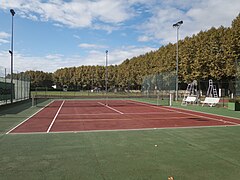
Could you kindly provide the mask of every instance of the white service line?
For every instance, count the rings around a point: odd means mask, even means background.
[[[73,113],[75,114],[61,114],[61,116],[72,116],[70,117],[75,116],[100,116],[104,115],[102,116],[111,115],[116,115],[116,113],[104,113],[88,114],[83,114],[75,113],[77,114]],[[172,112],[146,112],[148,113],[144,112],[142,113],[123,113],[126,115],[147,115],[145,114],[152,115],[161,115],[172,114]]]
[[[21,125],[27,121],[38,113],[44,109],[54,101],[51,101],[51,102],[47,104],[47,105],[43,107],[39,110],[23,121],[8,131],[6,134],[10,134],[9,133],[14,130]]]
[[[59,108],[52,121],[50,125],[47,130],[47,132],[48,134],[51,129],[60,111],[65,101],[66,100],[64,100]]]
[[[107,118],[109,119],[104,118],[100,119],[101,118],[95,119],[97,118],[87,119],[77,119],[71,118],[71,120],[68,119],[58,120],[60,122],[92,122],[90,121],[94,122],[107,121],[117,121],[115,120],[125,121],[134,120],[131,118],[127,118],[121,119],[111,118],[113,119]],[[163,118],[156,117],[154,118],[150,118],[150,120],[147,116],[146,118],[141,118],[141,120],[146,120],[144,121],[148,120],[159,121],[165,120],[169,120],[169,117]],[[178,117],[171,117],[171,121],[173,119],[186,119],[186,117],[180,117],[176,116]]]
[[[120,114],[124,114],[124,113],[111,107],[100,102],[97,102],[100,104],[116,112]]]

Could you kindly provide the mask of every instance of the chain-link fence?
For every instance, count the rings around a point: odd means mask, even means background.
[[[145,97],[151,99],[153,100],[151,101],[157,101],[157,104],[160,105],[169,105],[170,101],[170,94],[174,94],[176,82],[176,75],[174,71],[172,72],[168,72],[160,73],[152,75],[145,76],[143,79],[142,88],[142,92],[144,96]]]
[[[220,101],[217,106],[220,107],[227,107],[229,101],[239,101],[240,99],[240,81],[235,79],[231,80],[222,80],[216,81],[218,80],[212,80],[213,84],[211,84],[215,87],[213,87],[216,91],[217,97],[221,98],[220,99]],[[197,92],[197,97],[198,95],[199,101],[197,102],[203,101],[207,95],[210,85],[210,84],[209,80],[203,80],[197,82],[197,86],[195,87]],[[182,83],[180,87],[182,88],[179,91],[179,99],[181,100],[184,96],[185,93],[186,95],[187,84]]]
[[[216,87],[217,91],[219,97],[227,97],[231,99],[236,98],[238,98],[240,95],[240,81],[230,80],[228,81],[213,81],[214,86]],[[207,92],[209,85],[209,81],[200,81],[198,84],[200,92],[201,92],[200,96],[205,96]]]
[[[7,104],[12,102],[21,101],[27,99],[29,99],[30,95],[30,78],[23,74],[24,73],[14,72],[11,78],[11,75],[10,70],[5,68],[0,68],[0,105]]]

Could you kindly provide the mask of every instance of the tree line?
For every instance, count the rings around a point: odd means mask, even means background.
[[[194,80],[198,81],[211,79],[227,81],[232,80],[237,76],[240,76],[238,69],[240,65],[240,13],[232,22],[231,27],[224,27],[222,26],[218,28],[213,27],[206,31],[201,31],[191,37],[187,37],[179,41],[179,70],[178,74],[180,83],[190,82]],[[176,44],[169,43],[155,51],[152,51],[145,54],[125,60],[119,65],[114,65],[108,66],[108,89],[114,89],[118,88],[123,89],[129,88],[134,89],[140,89],[144,77],[148,75],[174,71],[176,70]],[[51,73],[40,71],[27,71],[23,73],[30,76],[32,89],[39,87],[50,87],[55,84],[59,87],[66,85],[71,89],[87,90],[95,88],[105,89],[105,83],[106,75],[105,66],[86,66],[63,68],[57,70],[53,73]]]

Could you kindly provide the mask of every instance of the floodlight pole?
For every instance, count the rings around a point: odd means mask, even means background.
[[[12,30],[11,45],[11,50],[9,50],[9,52],[11,56],[11,103],[13,103],[13,92],[14,94],[13,87],[13,18],[15,14],[15,11],[12,9],[10,9],[10,12],[12,16]]]
[[[106,105],[108,105],[107,102],[108,97],[107,96],[108,86],[107,88],[108,84],[108,50],[105,51],[106,55],[106,67],[105,74],[106,72],[105,77],[105,87],[106,101]]]
[[[173,23],[173,27],[177,29],[176,33],[177,31],[177,36],[176,51],[176,88],[175,101],[178,101],[178,63],[179,65],[178,60],[178,47],[179,33],[179,29],[180,27],[183,23],[183,21],[180,21],[178,22],[174,24]]]

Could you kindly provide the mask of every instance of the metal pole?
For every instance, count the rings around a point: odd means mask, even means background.
[[[178,101],[178,63],[179,65],[178,60],[178,47],[179,33],[179,29],[180,27],[183,23],[183,21],[180,21],[174,24],[173,25],[174,29],[176,26],[177,30],[177,36],[176,51],[176,92],[175,97],[176,95],[175,100]]]
[[[16,82],[15,80],[16,84],[16,95],[15,99],[18,100],[19,96],[18,95],[18,89],[19,85],[18,82],[19,84],[18,80],[19,82],[18,76],[19,74],[17,70],[16,78]]]
[[[23,84],[23,79],[22,74],[21,72],[21,99],[23,99],[23,85],[22,82]]]
[[[179,32],[179,27],[181,26],[178,26],[177,29],[177,36],[176,51],[176,95],[175,100],[178,101],[178,46]]]
[[[13,16],[15,15],[15,11],[12,9],[10,9],[10,12],[12,16],[12,30],[11,45],[11,50],[9,52],[11,56],[11,103],[13,103],[13,95],[14,91],[13,86]]]
[[[106,101],[106,105],[108,105],[108,101],[107,103],[108,98],[107,93],[108,89],[107,85],[108,87],[108,50],[106,50],[106,69],[105,82],[105,87]]]
[[[5,67],[5,88],[4,93],[5,97],[4,97],[7,105],[8,98],[7,96],[8,92],[7,87],[6,75],[6,71],[7,71]]]

